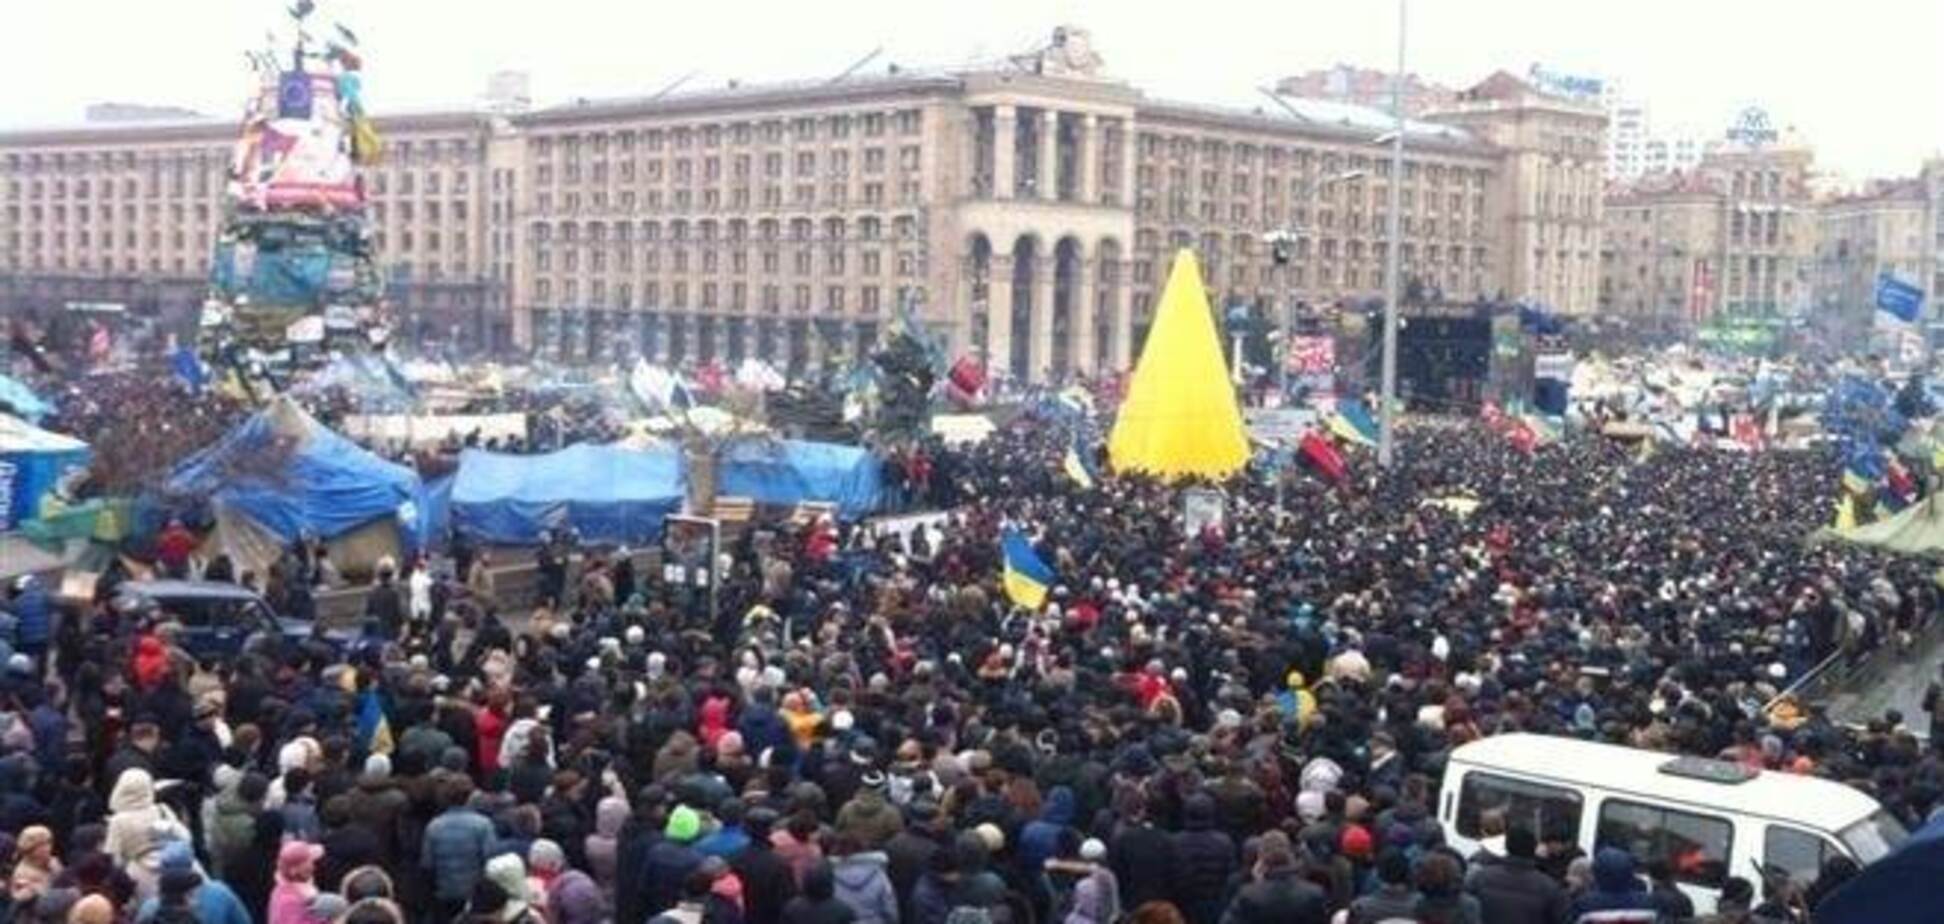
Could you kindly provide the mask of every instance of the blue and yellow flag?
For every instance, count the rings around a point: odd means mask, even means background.
[[[1325,421],[1325,425],[1332,434],[1349,442],[1373,448],[1378,443],[1379,427],[1362,403],[1353,399],[1340,399],[1336,402],[1336,410]]]
[[[390,754],[394,748],[393,736],[376,686],[366,689],[359,697],[357,720],[357,739],[366,754]]]
[[[1092,490],[1098,483],[1098,474],[1089,453],[1085,451],[1077,438],[1070,442],[1063,460],[1063,466],[1065,473],[1084,489]]]
[[[1048,592],[1055,580],[1055,573],[1038,556],[1024,535],[1016,527],[1007,527],[1002,531],[1003,582],[1008,597],[1018,605],[1038,610],[1044,603]]]

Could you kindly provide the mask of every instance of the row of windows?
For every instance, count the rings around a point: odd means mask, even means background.
[[[727,158],[713,155],[699,158],[677,157],[671,160],[651,159],[640,161],[625,159],[611,163],[601,159],[584,168],[577,162],[566,163],[557,170],[551,162],[533,166],[533,180],[542,186],[560,183],[570,185],[588,182],[599,186],[614,181],[625,183],[644,182],[654,184],[670,181],[679,184],[722,181],[726,170],[729,180],[748,180],[758,165],[754,154],[740,154]],[[782,179],[787,162],[797,177],[817,177],[819,169],[818,151],[800,151],[787,160],[781,151],[763,154],[760,164],[763,178]],[[821,161],[825,176],[849,177],[853,162],[851,150],[840,149],[826,152]],[[864,148],[857,160],[866,175],[885,173],[889,155],[885,147]],[[914,143],[897,148],[897,169],[908,173],[922,168],[922,148]]]
[[[1377,177],[1388,177],[1390,169],[1389,158],[1309,148],[1225,141],[1191,136],[1166,136],[1152,132],[1142,132],[1139,138],[1139,152],[1144,160],[1152,161],[1166,158],[1176,162],[1198,160],[1205,165],[1231,163],[1239,169],[1253,169],[1260,164],[1271,170],[1279,170],[1287,166],[1302,172],[1318,168],[1327,176],[1345,171],[1365,171]],[[1452,185],[1483,190],[1488,174],[1487,168],[1408,160],[1403,164],[1406,182],[1424,178],[1433,186]]]
[[[556,239],[569,243],[584,239],[592,243],[600,243],[612,239],[623,244],[637,237],[644,241],[657,241],[663,237],[664,225],[651,219],[636,225],[623,221],[610,224],[594,220],[583,225],[570,221],[551,223],[537,220],[529,229],[529,240],[543,243]],[[787,220],[787,237],[792,241],[814,240],[820,230],[824,241],[851,240],[850,229],[854,227],[858,240],[875,240],[885,231],[883,217],[866,215],[852,220],[841,217],[827,217],[820,222],[801,217]],[[667,238],[673,241],[698,240],[707,242],[717,239],[719,231],[724,240],[738,241],[750,238],[751,223],[740,218],[719,222],[710,218],[692,222],[677,218],[666,225]],[[753,223],[754,239],[782,240],[786,227],[782,219],[762,219]],[[912,238],[920,231],[916,215],[891,216],[890,232],[897,238]]]
[[[606,273],[610,268],[619,273],[634,273],[637,260],[633,250],[616,250],[611,258],[607,250],[589,250],[584,257],[580,250],[568,249],[558,253],[548,248],[534,252],[534,266],[537,272],[580,272],[583,266],[592,273]],[[725,258],[715,250],[701,250],[692,262],[689,249],[678,247],[669,252],[666,266],[669,272],[684,273],[693,270],[705,273],[725,271],[740,274],[750,271],[750,252],[745,249],[730,250]],[[856,254],[856,265],[861,276],[877,276],[894,264],[899,276],[912,276],[917,272],[918,254],[912,251],[862,250]],[[815,253],[809,248],[797,248],[788,251],[789,265],[795,275],[811,275],[818,264]],[[824,252],[821,271],[835,275],[846,275],[852,265],[850,254],[841,248]],[[766,248],[756,252],[756,264],[764,274],[778,274],[783,263],[785,253],[777,248]],[[664,262],[660,250],[647,250],[640,255],[641,270],[650,273],[663,272]]]
[[[551,191],[538,192],[533,198],[534,211],[545,214],[555,213],[557,201],[561,212],[575,214],[585,208],[594,213],[656,211],[724,210],[777,209],[786,207],[784,186],[770,185],[754,191],[749,186],[737,186],[726,191],[714,187],[702,189],[699,196],[691,188],[677,188],[665,195],[662,189],[650,189],[639,195],[632,188],[611,196],[603,189],[585,195],[578,192],[565,192],[557,199]],[[825,184],[799,183],[791,188],[787,206],[797,208],[846,206],[852,203],[853,187],[845,180]],[[878,207],[886,203],[887,184],[868,180],[855,188],[857,204]],[[902,205],[920,202],[923,192],[921,181],[907,178],[898,184],[896,201]]]
[[[9,180],[6,190],[9,201],[50,199],[63,202],[69,198],[85,201],[91,198],[107,199],[122,198],[126,199],[161,197],[165,192],[172,197],[194,196],[203,197],[212,196],[222,191],[225,185],[224,172],[219,170],[190,173],[178,172],[170,174],[166,185],[161,174],[152,172],[142,181],[135,178],[124,178],[117,184],[112,178],[41,181]]]
[[[138,166],[153,169],[165,164],[176,169],[191,165],[228,164],[230,155],[226,147],[139,152],[132,150],[86,152],[82,151],[10,152],[0,164],[8,172],[36,172],[44,169],[59,172],[69,172],[91,169],[108,171],[117,170],[136,170]]]
[[[626,155],[639,148],[646,151],[677,150],[751,144],[809,143],[819,140],[846,140],[854,135],[872,139],[893,131],[902,136],[916,136],[922,131],[923,115],[919,109],[903,109],[892,112],[872,111],[765,120],[758,122],[711,123],[576,134],[538,135],[531,140],[531,151],[543,159],[558,152],[563,160],[572,160],[587,152],[598,158],[612,151]]]
[[[754,286],[739,281],[723,285],[711,282],[692,286],[679,280],[667,286],[655,281],[643,282],[638,290],[628,281],[611,285],[596,279],[583,288],[576,279],[565,279],[557,285],[549,278],[537,278],[532,285],[532,298],[535,305],[566,305],[585,309],[654,310],[725,309],[736,313],[754,309],[777,314],[786,306],[799,313],[818,311],[841,314],[854,307],[859,314],[878,314],[888,303],[887,289],[878,285],[817,287],[807,284]]]

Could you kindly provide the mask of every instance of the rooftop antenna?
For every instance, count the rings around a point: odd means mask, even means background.
[[[878,46],[852,64],[827,82],[827,85],[834,85],[842,82],[850,77],[859,70],[881,56],[884,50],[882,46]]]

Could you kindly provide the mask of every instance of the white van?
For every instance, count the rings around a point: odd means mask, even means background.
[[[1568,833],[1590,857],[1600,845],[1628,849],[1644,870],[1651,861],[1667,861],[1699,914],[1713,911],[1720,886],[1731,876],[1741,876],[1760,886],[1760,866],[1776,869],[1805,884],[1814,880],[1824,860],[1840,854],[1867,865],[1904,841],[1906,830],[1871,798],[1846,785],[1818,778],[1749,769],[1737,764],[1558,737],[1522,733],[1493,736],[1454,749],[1444,775],[1438,813],[1450,844],[1467,856],[1480,846],[1480,819],[1489,812],[1502,812],[1510,825],[1527,827],[1542,839]]]

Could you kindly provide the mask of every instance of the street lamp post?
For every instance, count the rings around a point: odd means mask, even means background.
[[[1401,232],[1401,185],[1403,178],[1403,149],[1406,123],[1403,102],[1403,85],[1405,80],[1407,7],[1408,0],[1398,0],[1398,50],[1392,97],[1395,120],[1388,193],[1387,235],[1389,242],[1386,254],[1380,411],[1379,465],[1387,469],[1395,462],[1395,413],[1400,286]]]

